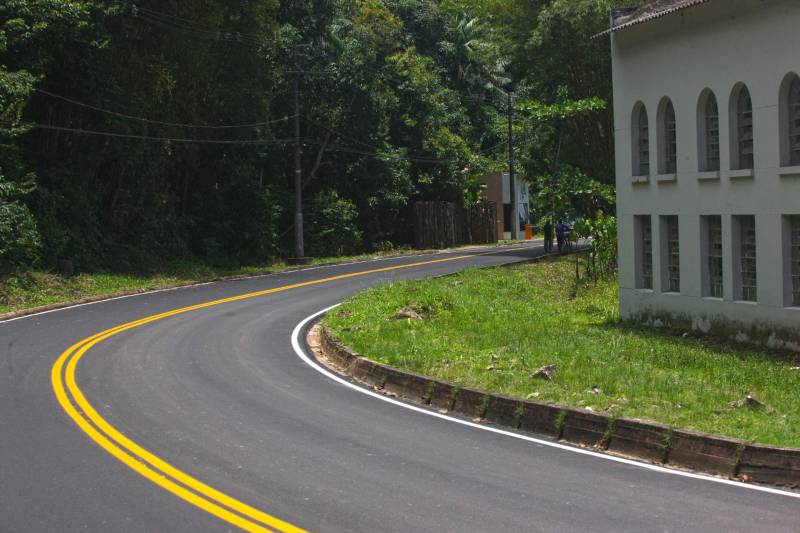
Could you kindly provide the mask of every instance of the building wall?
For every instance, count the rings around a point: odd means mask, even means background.
[[[620,300],[622,317],[681,322],[702,330],[718,329],[744,340],[768,340],[770,345],[800,349],[800,308],[787,307],[787,282],[790,286],[783,215],[800,214],[800,167],[781,167],[779,127],[779,91],[784,78],[791,72],[800,74],[800,3],[795,0],[717,0],[613,33],[612,42],[620,264]],[[734,294],[736,257],[732,239],[734,235],[733,215],[756,215],[758,303],[735,301]],[[745,83],[753,102],[754,168],[752,175],[731,170],[729,101],[736,83]],[[704,297],[701,215],[722,215],[724,290],[723,299]],[[701,173],[698,169],[698,100],[705,89],[713,90],[719,107],[720,173]],[[676,113],[677,141],[677,172],[673,175],[658,175],[658,150],[657,119],[659,104],[665,96],[670,98]],[[664,250],[662,220],[661,215],[679,216],[681,294],[667,293],[662,265]],[[649,118],[650,174],[648,178],[634,177],[632,150],[632,115],[636,102],[645,104]],[[635,215],[652,215],[653,289],[637,289],[637,264]]]
[[[498,235],[504,239],[511,239],[510,232],[504,231],[505,225],[505,210],[504,206],[510,204],[510,191],[508,173],[502,172],[490,172],[481,177],[481,183],[485,185],[484,194],[487,201],[496,202],[498,217]],[[522,212],[527,213],[529,199],[528,188],[528,184],[523,176],[515,175],[516,179],[515,184],[515,192],[519,199],[520,205],[518,209]],[[517,238],[524,238],[524,226],[520,228],[520,236]]]
[[[487,201],[495,203],[497,211],[497,235],[502,237],[504,232],[503,188],[501,183],[502,173],[498,172],[485,174],[481,179],[481,183],[485,185],[484,194]]]

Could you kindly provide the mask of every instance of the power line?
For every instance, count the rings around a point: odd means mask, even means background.
[[[370,144],[345,134],[333,128],[316,121],[304,115],[300,115],[303,119],[318,127],[322,128],[342,138],[371,149],[374,150],[382,150],[382,148]]]
[[[38,129],[73,133],[81,135],[87,135],[145,141],[203,144],[238,145],[250,146],[255,145],[278,145],[285,146],[295,143],[295,138],[271,139],[251,139],[241,140],[209,139],[151,136],[105,131],[90,130],[46,124],[37,124],[32,127]],[[385,157],[376,152],[383,150],[377,148],[374,152],[336,144],[328,144],[324,146],[321,142],[311,139],[302,139],[303,144],[315,145],[324,147],[324,151],[357,154],[384,161]],[[414,156],[406,156],[402,158],[411,162],[433,164],[446,164],[460,161],[454,158],[441,158]],[[505,143],[499,143],[489,148],[478,152],[475,155],[487,154]]]
[[[227,29],[211,29],[198,26],[191,20],[145,8],[133,6],[129,16],[161,27],[206,39],[219,41],[236,42],[255,45],[262,45],[268,42],[273,42],[273,39],[269,39],[262,35],[241,32],[237,30]]]
[[[377,152],[386,150],[377,148],[372,151],[367,151],[353,147],[330,143],[326,144],[315,140],[308,140],[307,144],[323,147],[324,151],[329,152],[336,152],[347,153],[366,156],[378,160],[383,160],[387,158],[377,153]],[[407,155],[402,158],[408,161],[416,163],[437,165],[442,164],[448,164],[461,161],[456,158],[442,158]],[[476,152],[474,155],[486,155],[507,143],[503,142],[495,145],[487,149]]]
[[[460,93],[456,92],[452,93],[459,97],[459,99],[466,100],[470,100],[478,102],[482,102],[493,101],[494,98],[487,96],[474,95],[465,93]]]
[[[254,128],[287,121],[294,116],[284,117],[270,121],[256,123],[227,125],[208,125],[179,123],[160,121],[122,113],[102,108],[47,91],[42,89],[33,89],[34,91],[44,95],[62,100],[74,105],[90,109],[99,112],[130,120],[159,125],[195,129],[235,129]]]
[[[301,115],[302,118],[311,123],[343,138],[371,149],[374,152],[365,152],[349,147],[344,147],[340,145],[329,145],[332,146],[337,146],[341,149],[336,151],[349,151],[353,153],[359,153],[365,155],[384,150],[383,148],[361,141],[303,115]],[[451,162],[457,161],[455,158],[445,159],[431,157],[413,156],[409,156],[407,159],[414,162],[419,162],[423,163],[428,162],[432,163]],[[499,147],[505,144],[505,141],[496,144],[486,149],[475,152],[475,155],[485,155],[495,150]],[[322,144],[312,142],[311,144]]]
[[[32,127],[38,129],[58,131],[97,136],[161,142],[191,143],[202,144],[245,145],[285,145],[293,143],[295,139],[256,139],[236,140],[214,139],[200,139],[192,138],[152,136],[120,133],[116,132],[90,130],[45,124],[36,124]]]
[[[157,11],[149,8],[142,7],[137,5],[132,5],[131,11],[135,16],[139,13],[148,13],[157,16],[191,24],[195,22],[194,20],[185,18],[179,16]]]
[[[141,16],[136,19],[143,20],[150,24],[174,31],[182,33],[191,37],[220,42],[229,42],[255,46],[260,46],[268,42],[266,39],[259,41],[249,38],[238,32],[230,31],[225,31],[201,30],[176,26],[160,20]]]

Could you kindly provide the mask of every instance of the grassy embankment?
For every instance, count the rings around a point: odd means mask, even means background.
[[[28,309],[36,307],[69,302],[91,297],[112,296],[137,291],[144,291],[209,281],[227,277],[265,274],[279,272],[299,267],[290,265],[284,262],[238,267],[216,267],[198,262],[176,262],[166,265],[151,273],[116,273],[110,272],[82,273],[69,277],[50,272],[34,271],[16,275],[0,282],[0,314]],[[408,253],[409,249],[395,252],[380,253],[346,257],[314,258],[309,266],[321,265],[338,262],[355,261]]]
[[[555,260],[518,267],[466,271],[454,276],[422,281],[385,284],[355,296],[325,319],[336,335],[355,350],[384,363],[467,386],[564,405],[589,408],[622,416],[656,420],[676,428],[686,428],[770,444],[800,447],[800,370],[797,356],[764,351],[697,338],[678,332],[639,327],[619,321],[616,284],[612,281],[582,284],[575,293],[573,261]],[[557,364],[557,373],[552,381],[531,377],[539,367]],[[401,308],[414,308],[424,319],[393,319]],[[749,393],[764,404],[760,407],[735,407]]]
[[[68,278],[51,272],[33,271],[0,280],[0,314],[19,311],[47,305],[65,303],[93,297],[112,296],[131,292],[151,290],[214,280],[224,277],[255,275],[279,272],[298,267],[281,262],[232,268],[228,267],[215,267],[199,262],[174,262],[149,273],[115,273],[111,272],[83,273]],[[309,266],[316,266],[334,263],[384,258],[412,253],[429,253],[437,250],[414,251],[409,248],[399,248],[392,251],[343,257],[314,258]],[[504,241],[497,246],[513,243]]]

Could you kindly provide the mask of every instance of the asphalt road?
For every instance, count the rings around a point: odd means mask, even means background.
[[[55,398],[50,372],[59,355],[72,344],[106,329],[155,314],[208,301],[290,285],[302,286],[182,313],[118,333],[90,348],[77,365],[76,384],[92,407],[121,434],[179,470],[243,503],[302,528],[315,531],[800,531],[800,499],[647,470],[498,435],[427,416],[358,393],[321,375],[301,360],[291,346],[291,331],[306,317],[380,281],[446,274],[471,265],[486,266],[521,260],[540,252],[530,247],[304,285],[310,281],[431,260],[452,259],[464,252],[331,267],[130,297],[0,324],[0,532],[70,532],[74,531],[167,532],[228,531],[236,527],[163,488],[119,460],[80,429]],[[177,482],[189,499],[198,491]]]

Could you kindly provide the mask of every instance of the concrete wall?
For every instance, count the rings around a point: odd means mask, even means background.
[[[485,186],[484,191],[484,196],[487,201],[495,203],[497,211],[497,235],[502,237],[504,232],[503,188],[501,183],[502,173],[498,172],[494,172],[483,175],[480,182]]]
[[[504,205],[510,204],[510,185],[507,172],[490,172],[481,177],[481,183],[485,186],[484,191],[484,195],[487,201],[495,202],[497,206],[498,220],[498,235],[503,239],[511,239],[511,232],[504,232],[505,222],[505,216]],[[515,175],[515,191],[520,202],[519,213],[527,213],[529,200],[528,184],[523,177],[519,175]],[[520,228],[519,239],[524,239],[525,232],[524,226]]]
[[[621,310],[623,317],[681,321],[705,331],[716,328],[743,339],[758,338],[778,347],[785,343],[800,350],[800,308],[791,308],[785,215],[800,214],[800,167],[782,167],[779,110],[779,92],[788,74],[800,72],[800,3],[796,0],[717,0],[613,33],[612,42],[620,260]],[[754,129],[754,171],[732,171],[729,103],[735,87],[744,82],[752,97]],[[733,244],[735,215],[756,215],[758,302],[736,301],[737,248]],[[720,173],[700,172],[698,141],[698,101],[707,88],[714,92],[719,108],[720,150]],[[721,299],[704,296],[702,215],[722,215],[724,295]],[[634,215],[653,215],[653,290],[637,289]],[[667,96],[675,108],[677,128],[677,173],[659,176],[658,114]],[[662,224],[664,215],[679,216],[681,293],[667,293]],[[646,107],[649,121],[650,176],[634,176],[632,149],[632,112],[639,101]]]

